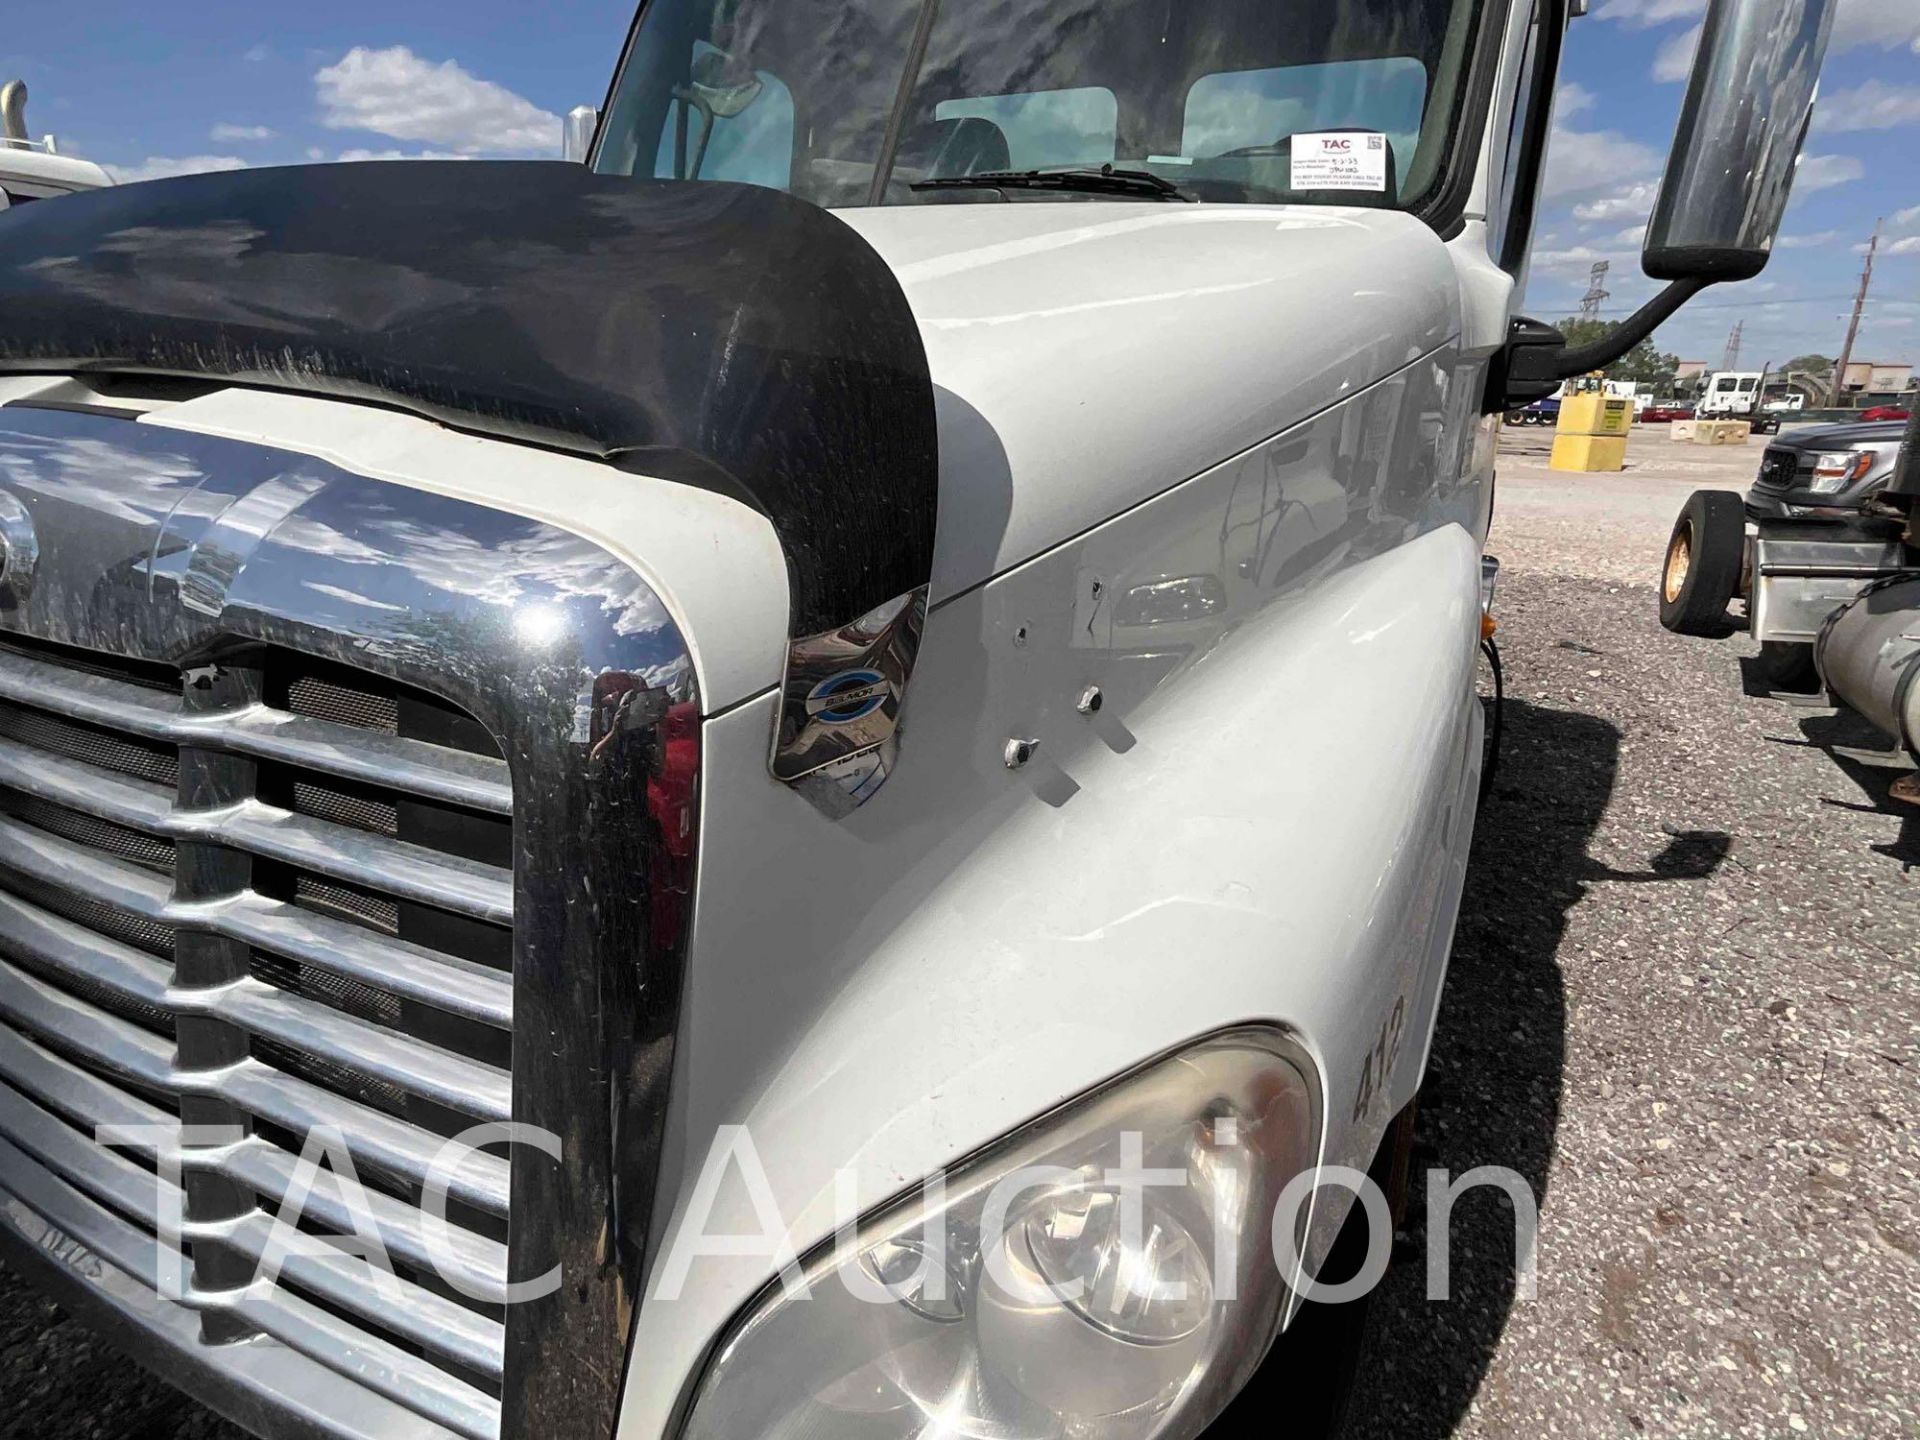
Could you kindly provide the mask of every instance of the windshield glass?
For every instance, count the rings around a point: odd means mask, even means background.
[[[595,162],[604,173],[737,181],[779,188],[826,207],[949,201],[970,175],[1100,168],[1146,172],[1172,182],[1186,199],[1414,206],[1435,185],[1455,116],[1481,0],[650,0],[617,80]],[[1141,199],[1110,185],[1098,194],[1010,188],[970,196],[1029,200]]]

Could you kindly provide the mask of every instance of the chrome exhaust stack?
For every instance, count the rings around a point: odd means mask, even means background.
[[[1920,519],[1920,412],[1918,408],[1910,419],[1897,468],[1886,493],[1889,499],[1910,506],[1906,556],[1907,573],[1888,576],[1867,587],[1859,596],[1833,612],[1822,626],[1815,646],[1815,662],[1828,691],[1897,740],[1909,754],[1920,760],[1920,558],[1913,549],[1915,519]]]
[[[23,81],[16,79],[0,84],[0,137],[7,141],[28,142],[30,138],[25,123],[25,110],[27,99],[27,89]]]

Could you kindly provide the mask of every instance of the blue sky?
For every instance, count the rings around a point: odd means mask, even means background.
[[[1840,0],[1814,122],[1775,254],[1763,276],[1741,285],[1711,287],[1655,335],[1660,348],[1719,366],[1733,324],[1744,321],[1740,364],[1749,370],[1811,351],[1835,356],[1842,342],[1868,236],[1879,218],[1885,220],[1868,313],[1853,358],[1920,363],[1920,0]],[[1657,288],[1638,271],[1638,245],[1684,91],[1685,66],[1705,0],[1597,0],[1569,32],[1547,188],[1550,194],[1536,236],[1535,271],[1527,308],[1541,318],[1560,319],[1576,307],[1594,259],[1610,260],[1606,314],[1618,319]]]
[[[599,103],[631,14],[631,0],[583,0],[538,6],[494,0],[336,0],[321,6],[195,0],[167,5],[96,0],[80,9],[46,3],[12,6],[0,34],[0,77],[23,77],[31,88],[30,125],[128,178],[203,168],[375,155],[547,153],[557,146],[559,115],[576,102]],[[1886,220],[1869,317],[1855,357],[1920,362],[1920,0],[1842,0],[1815,128],[1775,260],[1759,280],[1708,291],[1659,332],[1661,347],[1719,365],[1731,325],[1744,320],[1743,365],[1839,348],[1866,238],[1878,217]],[[1608,314],[1622,315],[1655,288],[1637,270],[1638,241],[1681,97],[1685,53],[1705,0],[1598,0],[1570,34],[1529,310],[1554,320],[1574,309],[1594,259],[1610,260]]]

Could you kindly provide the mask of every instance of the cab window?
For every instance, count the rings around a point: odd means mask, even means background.
[[[1099,165],[1115,161],[1119,118],[1118,100],[1112,91],[1103,87],[1082,87],[1022,94],[943,100],[933,109],[936,121],[978,120],[993,123],[1004,137],[1008,155],[1006,168],[1019,170],[1049,165]]]
[[[1355,129],[1384,132],[1394,156],[1396,173],[1404,176],[1418,138],[1428,90],[1426,67],[1417,59],[1402,56],[1210,74],[1197,80],[1186,96],[1183,154],[1195,159],[1265,151],[1291,135],[1327,130]]]
[[[795,108],[790,89],[770,72],[729,66],[724,52],[704,41],[696,41],[687,84],[675,87],[656,153],[653,174],[655,178],[724,180],[786,190],[791,184],[795,133]]]

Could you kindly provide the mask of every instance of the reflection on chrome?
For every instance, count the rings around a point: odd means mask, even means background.
[[[9,537],[37,537],[33,585],[0,591],[0,699],[51,718],[178,751],[181,785],[114,777],[22,740],[0,743],[8,785],[60,814],[112,823],[199,857],[175,879],[8,818],[0,826],[0,868],[171,931],[172,961],[76,925],[47,925],[30,903],[0,914],[0,924],[61,975],[88,976],[158,1013],[192,1019],[172,1045],[0,959],[0,1071],[31,1064],[72,1086],[27,1036],[56,1036],[96,1068],[67,1090],[75,1117],[109,1119],[131,1104],[125,1083],[278,1125],[237,1148],[190,1153],[219,1183],[187,1188],[186,1222],[224,1227],[217,1254],[236,1261],[268,1244],[249,1184],[282,1185],[295,1160],[273,1136],[336,1126],[353,1156],[419,1184],[440,1141],[429,1131],[223,1047],[256,1034],[336,1061],[449,1112],[525,1124],[564,1142],[566,1166],[476,1153],[451,1181],[452,1199],[511,1238],[511,1251],[471,1229],[460,1243],[498,1283],[563,1270],[566,1284],[480,1327],[418,1285],[380,1324],[418,1339],[423,1354],[404,1354],[278,1287],[185,1321],[188,1337],[277,1336],[285,1374],[251,1383],[327,1395],[342,1408],[393,1403],[463,1434],[610,1433],[626,1335],[643,1271],[692,904],[701,772],[700,707],[690,649],[659,598],[627,565],[583,538],[523,517],[367,478],[310,456],[95,414],[10,405],[0,426],[0,515]],[[336,666],[431,697],[489,738],[497,756],[451,747],[433,732],[372,732],[276,707],[262,681],[272,656]],[[251,782],[255,765],[275,765],[489,818],[511,853],[481,860],[295,811]],[[510,970],[343,922],[257,890],[248,856],[429,910],[446,923],[491,928]],[[410,1006],[396,1028],[330,1011],[244,970],[254,949],[392,994]],[[447,1019],[512,1031],[511,1062],[442,1038]],[[337,1273],[303,1265],[316,1293],[363,1314]],[[433,1354],[500,1378],[498,1398],[425,1357]],[[49,1193],[50,1214],[71,1235],[94,1224]],[[217,1347],[186,1340],[182,1363],[218,1366]],[[194,682],[169,691],[134,682],[159,671]],[[100,654],[100,675],[48,644]],[[575,1363],[525,1364],[530,1344]],[[348,1349],[378,1361],[337,1375]],[[188,244],[182,237],[128,237],[128,244]]]
[[[837,817],[851,812],[877,791],[893,767],[901,704],[917,658],[926,616],[929,588],[923,586],[880,607],[841,629],[791,642],[770,766],[776,779],[801,783],[800,792],[828,814]]]

